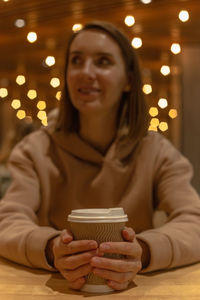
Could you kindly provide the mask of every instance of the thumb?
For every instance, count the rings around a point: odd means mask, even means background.
[[[65,229],[61,232],[60,236],[63,243],[68,243],[72,241],[73,240],[73,236],[71,232],[69,230]]]
[[[123,238],[128,241],[133,242],[135,238],[135,233],[133,229],[129,227],[125,227],[122,232]]]

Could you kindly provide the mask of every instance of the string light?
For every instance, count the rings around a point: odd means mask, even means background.
[[[72,28],[73,31],[75,32],[80,31],[83,27],[83,25],[78,23],[79,24],[74,24]]]
[[[23,85],[26,81],[25,76],[23,75],[18,75],[16,79],[16,83],[19,85]]]
[[[134,16],[129,15],[127,16],[126,16],[124,21],[127,26],[130,27],[134,25],[135,24],[135,20]]]
[[[142,45],[142,39],[138,37],[134,37],[136,38],[133,38],[131,43],[133,47],[137,49],[141,47]]]
[[[58,91],[56,94],[56,98],[59,102],[61,99],[61,95],[62,95],[61,91]]]
[[[47,116],[46,111],[40,110],[37,115],[38,119],[43,120],[47,118]]]
[[[55,88],[59,86],[60,85],[60,81],[59,78],[55,78],[57,77],[53,78],[52,78],[50,82],[50,85]]]
[[[12,108],[17,109],[21,107],[21,101],[17,99],[13,99],[11,105]]]
[[[55,57],[53,56],[47,56],[45,60],[46,65],[51,66],[55,64]]]
[[[157,118],[152,118],[150,122],[150,125],[153,127],[158,127],[160,122],[159,123],[159,119]]]
[[[152,93],[152,86],[149,84],[144,84],[143,87],[143,91],[145,94],[149,94]]]
[[[160,70],[161,73],[165,76],[169,75],[171,71],[170,72],[170,67],[166,65],[163,65]]]
[[[25,21],[22,19],[17,19],[14,24],[15,24],[16,27],[21,28],[25,26]]]
[[[153,117],[157,116],[158,114],[158,109],[155,107],[151,107],[149,110],[149,114]]]
[[[189,19],[189,14],[187,10],[181,10],[179,13],[179,17],[180,21],[185,22],[187,22]]]
[[[181,48],[180,44],[176,43],[173,43],[171,46],[171,52],[175,54],[179,54],[181,52]]]
[[[169,113],[168,114],[170,117],[171,118],[173,119],[177,117],[178,114],[176,109],[170,109]]]
[[[42,125],[46,126],[44,127],[48,126],[48,122],[47,118],[45,118],[41,120]]]
[[[27,40],[31,43],[34,43],[37,39],[37,34],[34,32],[29,32],[27,36]]]
[[[46,109],[46,102],[44,101],[38,101],[37,106],[37,107],[39,110],[43,110]]]
[[[5,88],[0,88],[0,97],[4,98],[8,96],[8,90]]]
[[[160,122],[159,127],[160,130],[163,131],[163,132],[168,130],[168,126],[167,122]]]
[[[157,127],[155,127],[151,125],[150,125],[148,129],[150,131],[158,131]]]
[[[152,2],[152,0],[139,0],[144,4],[148,4]]]
[[[168,102],[167,99],[163,98],[160,98],[158,102],[158,106],[163,109],[167,107],[168,106]]]
[[[26,114],[24,110],[18,110],[17,114],[16,115],[19,120],[20,118],[20,120],[25,118],[26,116]]]
[[[36,98],[37,97],[37,93],[36,90],[35,90],[32,89],[28,91],[27,95],[30,100],[31,98],[31,100]]]

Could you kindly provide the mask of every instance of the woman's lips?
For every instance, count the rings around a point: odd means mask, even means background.
[[[78,92],[84,95],[96,95],[100,93],[101,91],[100,89],[91,87],[80,87],[79,89],[78,87]]]

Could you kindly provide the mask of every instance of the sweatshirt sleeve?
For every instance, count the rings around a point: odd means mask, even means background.
[[[25,149],[25,144],[23,141],[18,145],[16,146],[11,155],[9,163],[9,169],[12,176],[12,182],[5,196],[0,202],[0,255],[6,258],[29,267],[40,268],[54,271],[54,269],[48,265],[45,255],[45,249],[47,241],[54,236],[57,236],[60,232],[52,227],[46,226],[41,226],[39,219],[37,214],[41,205],[41,197],[39,180],[36,171],[35,171],[33,162]]]
[[[168,269],[194,263],[200,261],[200,198],[190,183],[193,173],[192,167],[188,160],[180,154],[169,141],[164,138],[160,138],[160,142],[156,145],[159,149],[158,154],[155,161],[153,190],[155,203],[154,203],[158,210],[162,210],[166,212],[169,220],[161,227],[145,231],[137,235],[137,237],[147,243],[149,247],[151,256],[149,266],[145,269],[142,270],[143,273],[162,269]]]

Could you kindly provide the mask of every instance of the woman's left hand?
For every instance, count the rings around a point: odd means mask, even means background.
[[[140,245],[135,236],[135,233],[132,228],[125,228],[122,232],[123,237],[125,241],[121,242],[107,242],[100,244],[99,249],[100,253],[113,253],[118,254],[126,256],[121,259],[112,259],[104,257],[99,256],[99,257],[96,256],[91,259],[91,265],[93,268],[92,272],[96,275],[107,280],[107,285],[116,290],[123,290],[127,288],[129,284],[135,277],[137,273],[141,270],[142,266],[141,258],[142,256],[142,249]]]

